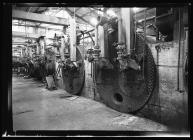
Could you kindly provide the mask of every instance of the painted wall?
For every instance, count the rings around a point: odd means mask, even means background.
[[[155,48],[155,46],[159,44],[153,44],[149,45],[153,54],[154,59],[157,67],[157,86],[154,91],[153,95],[147,106],[138,113],[137,115],[143,116],[160,122],[170,126],[175,129],[182,129],[186,128],[188,124],[187,120],[188,112],[188,94],[189,93],[185,92],[183,78],[183,70],[185,55],[185,51],[187,46],[185,46],[185,42],[182,41],[181,44],[180,57],[179,78],[179,89],[178,91],[177,77],[178,63],[178,59],[179,47],[178,42],[168,42],[163,44],[166,46],[170,46],[169,49],[161,49],[161,52],[159,52],[159,59],[157,59],[157,52]]]

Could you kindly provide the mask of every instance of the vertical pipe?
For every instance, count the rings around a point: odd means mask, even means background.
[[[29,55],[32,59],[32,49],[33,48],[29,47]]]
[[[98,46],[98,26],[96,24],[95,29],[95,46]]]
[[[42,55],[43,51],[43,43],[41,39],[40,40],[40,55]]]
[[[21,48],[20,47],[21,57],[23,57],[23,49]]]
[[[145,12],[144,16],[145,16],[144,20],[145,18],[144,23],[144,41],[143,52],[143,56],[145,56],[145,52],[146,42],[146,8],[144,12]],[[145,67],[144,63],[144,59],[146,58],[143,58],[143,80],[144,78],[144,65]]]
[[[10,132],[14,131],[13,130],[13,113],[12,106],[13,108],[12,99],[12,92],[13,94],[12,87],[12,82],[8,84],[8,92],[7,97],[8,99],[7,104],[8,102],[7,109],[7,113],[9,118],[6,120],[8,120],[7,125],[7,130]],[[11,79],[10,81],[12,81]]]
[[[157,79],[157,83],[156,81],[157,87],[157,95],[159,107],[159,118],[161,123],[161,110],[160,97],[159,86],[160,88],[159,77],[159,48],[157,51],[157,77],[156,75]],[[156,43],[159,39],[159,32],[157,27],[156,30]],[[155,27],[157,24],[157,8],[155,8]]]
[[[28,53],[28,48],[29,47],[25,46],[26,48],[26,52],[27,58],[29,56]]]
[[[25,45],[25,54],[27,57],[27,47]]]
[[[179,76],[180,62],[180,58],[181,44],[181,10],[179,7],[179,37],[178,41],[179,39],[178,44],[179,45],[178,48],[179,46],[178,53],[178,63],[177,76],[177,91],[179,91]]]
[[[156,28],[156,39],[156,43],[159,39],[159,32],[157,27],[156,27],[157,23],[157,15],[156,17],[157,13],[157,8],[155,8],[155,18],[154,22],[156,22],[154,24]]]
[[[133,19],[133,13],[131,9],[132,8],[121,8],[122,25],[123,30],[122,35],[123,35],[122,39],[124,38],[125,40],[124,41],[126,45],[126,48],[127,54],[131,54],[131,50],[133,47],[133,36],[134,38],[133,29],[133,24],[134,26]]]
[[[63,36],[61,39],[61,46],[60,51],[61,59],[64,60],[64,54],[65,44]]]
[[[93,63],[91,63],[91,77],[93,77],[93,69],[92,71],[93,67]]]
[[[98,43],[100,47],[101,53],[101,57],[106,57],[106,53],[105,48],[106,47],[108,46],[105,46],[105,35],[104,37],[105,33],[104,35],[104,30],[103,26],[99,26],[98,29],[98,37],[99,35]]]
[[[188,37],[189,39],[188,32],[188,27],[185,27],[184,31],[185,29],[185,36],[186,48],[185,47],[186,50],[185,51],[187,56],[188,52],[188,40],[189,42]]]
[[[98,45],[98,25],[96,25],[95,28],[95,41],[94,50],[96,45],[97,47]],[[95,68],[96,62],[95,60],[92,64],[93,64],[92,71],[93,69],[92,73],[93,71],[92,75],[93,77],[93,81],[95,84],[95,75],[96,77],[95,72],[95,70],[96,66]]]
[[[158,97],[158,103],[160,107],[159,114],[160,122],[161,120],[161,109],[160,98],[160,94],[159,89],[160,85],[159,81],[160,83],[159,78],[159,52],[157,52],[157,70],[158,74],[157,72],[158,76],[157,75],[158,79],[156,80],[158,80],[157,85],[158,83],[157,87],[158,85],[157,89],[158,93],[157,91]]]
[[[124,37],[125,36],[123,28],[123,22],[122,15],[123,11],[121,10],[124,8],[121,8],[118,16],[118,42],[121,43],[125,42]]]
[[[95,83],[96,82],[95,77],[96,77],[95,72],[95,67],[96,69],[95,65],[96,67],[96,62],[94,60],[93,65],[93,69],[92,67],[93,71],[93,82]]]
[[[121,30],[122,26],[122,22],[121,15],[121,10],[118,17],[118,42],[119,42],[123,41],[121,40],[122,38],[121,34],[122,36],[122,28]]]
[[[184,73],[184,78],[185,82],[184,80],[185,85],[184,86],[186,92],[187,93],[183,92],[183,104],[185,112],[187,114],[189,110],[188,111],[187,103],[188,105],[187,98],[189,97],[188,94],[188,79],[185,78],[185,75],[188,75],[185,73],[189,70],[186,71],[186,63],[189,59],[188,56],[189,58],[188,51],[188,46],[189,48],[188,43],[188,38],[189,40],[188,31],[188,27],[186,27],[184,28],[185,32],[185,57],[186,55],[185,59],[186,59],[184,66],[184,70],[185,74]],[[189,119],[188,115],[186,115],[186,119],[189,120]],[[188,122],[187,127],[189,128],[190,127],[188,121],[187,124]]]
[[[137,37],[137,30],[136,23],[137,25],[136,16],[136,12],[134,15],[134,41],[133,46],[134,44],[133,48],[133,52],[135,52],[136,46],[137,42],[136,44],[137,39],[136,41]]]
[[[70,22],[70,55],[71,61],[76,61],[76,24],[75,19],[71,19]]]
[[[42,55],[46,54],[45,53],[46,41],[45,36],[43,39],[42,48],[43,46],[42,51]]]
[[[36,52],[38,56],[39,54],[39,44],[37,44],[36,47]]]
[[[95,39],[94,50],[96,45],[97,47],[98,45],[98,25],[96,25],[95,28]],[[95,84],[95,75],[96,77],[95,72],[95,66],[96,62],[94,61],[92,64],[93,68],[92,66],[92,71],[93,81]]]
[[[84,38],[84,33],[83,35],[83,62],[85,59],[85,51]]]
[[[103,26],[104,36],[104,57],[109,58],[110,55],[108,43],[108,35],[106,27]]]
[[[161,123],[161,110],[160,99],[160,95],[159,97],[160,93],[159,91],[160,85],[159,81],[160,83],[159,78],[159,53],[161,50],[159,45],[157,45],[156,47],[155,45],[156,52],[157,50],[157,64],[156,65],[157,69],[157,73],[156,76],[157,74],[156,78],[157,76],[156,83],[157,89],[156,87],[157,95],[158,103],[160,108],[158,109],[160,109],[159,112],[159,118]]]

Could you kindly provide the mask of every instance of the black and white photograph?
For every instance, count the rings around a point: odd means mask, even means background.
[[[189,4],[161,6],[144,5],[127,7],[118,5],[108,6],[101,4],[87,5],[87,6],[47,4],[13,3],[11,7],[11,47],[11,79],[8,91],[8,111],[11,111],[11,118],[12,130],[15,136],[25,136],[25,130],[29,133],[34,131],[38,132],[45,131],[54,132],[61,131],[63,133],[71,131],[78,132],[88,132],[84,135],[89,135],[89,132],[96,132],[100,131],[104,135],[114,135],[113,132],[118,136],[124,135],[137,135],[139,131],[141,136],[165,135],[190,137],[188,77],[190,28],[189,25]],[[96,134],[90,134],[92,137]]]

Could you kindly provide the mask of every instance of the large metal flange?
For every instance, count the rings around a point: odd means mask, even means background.
[[[131,69],[120,73],[119,80],[119,86],[121,90],[122,95],[126,102],[123,102],[123,105],[128,107],[126,108],[128,109],[123,112],[135,112],[143,108],[150,98],[152,94],[155,84],[155,66],[154,62],[153,57],[149,48],[146,45],[145,52],[146,52],[144,56],[139,63],[140,64],[141,70],[139,71],[133,70]],[[144,63],[144,68],[143,65],[143,61]]]
[[[156,74],[156,69],[153,56],[152,55],[150,48],[146,45],[144,49],[145,54],[144,54],[140,60],[139,64],[141,68],[141,71],[130,69],[123,71],[120,70],[118,64],[114,64],[114,69],[100,69],[99,65],[95,66],[97,67],[96,79],[97,79],[96,85],[97,91],[100,95],[104,103],[108,106],[112,108],[121,112],[130,113],[138,111],[144,107],[146,105],[150,98],[153,92],[155,86]],[[136,49],[136,54],[140,54],[143,53],[143,47],[145,46],[137,46]],[[144,77],[143,74],[143,68],[144,70]],[[144,69],[143,66],[143,61],[144,63]]]
[[[64,69],[63,67],[62,71],[63,83],[64,88],[67,92],[71,94],[76,95],[80,94],[83,88],[85,80],[85,71],[84,60],[81,54],[81,52],[78,47],[76,51],[76,59],[79,63],[79,65],[78,69],[74,69],[73,71],[73,69],[69,70],[70,69]]]

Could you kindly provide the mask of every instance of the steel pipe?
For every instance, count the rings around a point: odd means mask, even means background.
[[[181,45],[181,10],[179,7],[179,36],[178,41],[179,39],[178,46],[179,44],[178,48],[179,46],[178,53],[178,63],[177,76],[177,91],[181,90],[179,88],[179,82],[180,84],[179,80],[180,82],[179,75],[180,71],[179,73],[180,69],[180,59]]]

